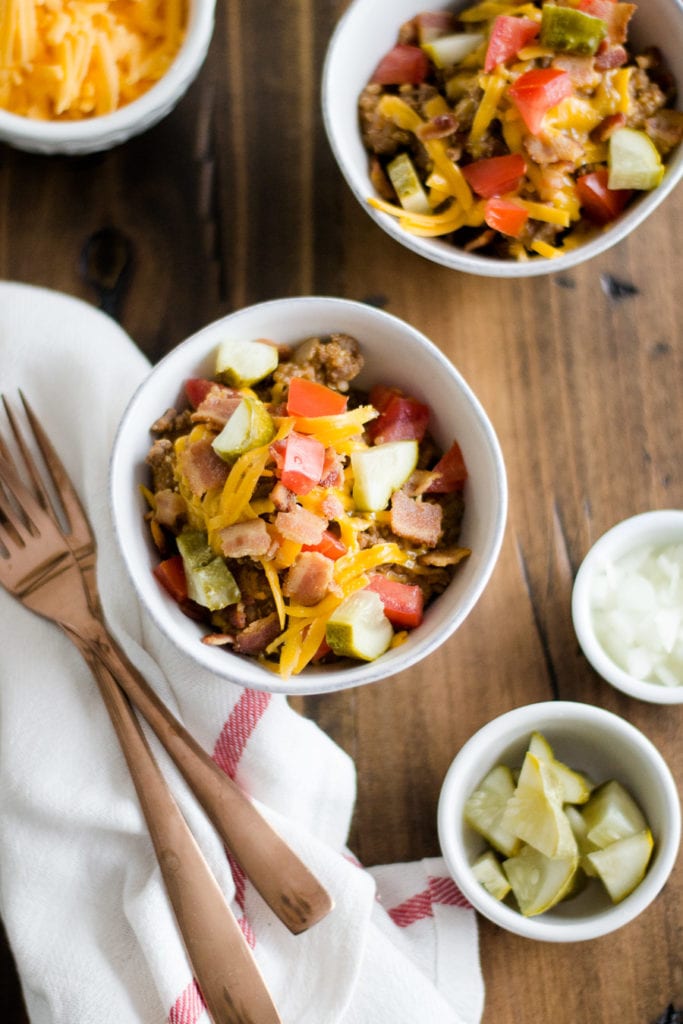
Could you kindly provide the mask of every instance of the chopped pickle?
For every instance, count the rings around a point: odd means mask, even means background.
[[[277,367],[279,359],[277,347],[264,341],[255,340],[249,341],[226,340],[220,344],[217,352],[215,373],[218,379],[231,386],[238,387],[249,386],[263,379]]]
[[[393,492],[397,490],[403,485],[415,468],[418,457],[418,443],[414,440],[399,440],[352,452],[351,463],[354,476],[353,499],[358,509],[365,511],[380,511],[386,508]]]
[[[631,893],[643,879],[653,848],[653,836],[648,828],[637,833],[615,841],[604,849],[588,854],[587,859],[604,884],[613,903],[618,903]]]
[[[580,865],[587,875],[592,876],[596,874],[595,870],[590,862],[587,858],[588,854],[594,852],[599,848],[588,839],[588,829],[582,814],[577,808],[571,805],[566,805],[564,809],[576,840],[580,859]]]
[[[407,154],[400,154],[387,165],[387,172],[400,202],[402,207],[408,211],[421,214],[428,214],[432,212],[428,199],[412,161]]]
[[[177,536],[177,546],[183,561],[189,598],[212,611],[218,610],[238,602],[241,596],[239,588],[232,574],[222,558],[214,553],[208,543],[207,535],[199,530],[188,530]]]
[[[632,189],[643,190],[651,190],[661,183],[665,170],[659,153],[653,142],[645,132],[629,128],[620,128],[612,133],[609,140],[608,163],[609,170],[608,185],[610,190]]]
[[[480,855],[473,865],[473,872],[476,879],[488,893],[496,899],[503,900],[511,890],[510,883],[505,875],[499,862],[493,851],[488,850]]]
[[[365,589],[354,592],[345,599],[329,617],[326,627],[326,641],[336,654],[343,657],[352,657],[367,661],[373,661],[387,650],[393,637],[393,628],[384,613],[384,606],[378,593]]]
[[[481,33],[466,33],[462,32],[439,37],[421,45],[422,49],[438,68],[443,68],[456,65],[483,43],[485,36]]]
[[[545,3],[542,10],[542,17],[539,41],[540,45],[558,51],[594,56],[600,44],[607,34],[607,24],[602,20],[577,9]]]
[[[515,785],[511,771],[507,766],[499,765],[491,770],[468,799],[465,805],[464,816],[467,823],[496,849],[508,857],[514,855],[521,848],[521,841],[508,829],[500,823],[508,802],[514,791]]]
[[[563,809],[562,791],[549,765],[527,750],[516,789],[508,803],[501,823],[514,834],[549,858],[565,858],[576,856],[577,847],[571,827]]]
[[[636,802],[618,781],[612,779],[595,790],[582,812],[587,829],[587,839],[601,849],[616,841],[641,831],[647,827],[645,819]]]
[[[212,442],[212,447],[220,457],[227,461],[232,460],[252,449],[269,443],[275,435],[275,427],[272,419],[262,402],[255,398],[244,397],[230,417],[221,432]]]
[[[521,912],[525,916],[534,916],[544,912],[554,906],[567,895],[571,888],[578,865],[578,858],[575,854],[565,858],[549,858],[531,846],[525,845],[518,855],[503,862],[503,870],[509,881]]]
[[[592,783],[583,775],[573,770],[563,763],[557,760],[549,743],[540,733],[536,732],[532,735],[529,745],[529,751],[549,765],[551,771],[561,790],[563,803],[570,804],[583,804],[588,800],[593,787]]]

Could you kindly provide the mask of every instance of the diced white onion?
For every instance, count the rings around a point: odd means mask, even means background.
[[[594,577],[591,593],[591,606],[596,636],[609,656],[633,678],[669,687],[683,685],[683,544],[659,546],[644,545],[613,562],[606,563]]]

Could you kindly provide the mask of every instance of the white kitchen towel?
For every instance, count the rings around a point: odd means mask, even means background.
[[[306,934],[291,936],[233,863],[177,771],[154,738],[150,741],[182,811],[241,924],[285,1024],[473,1024],[481,1018],[483,997],[475,915],[448,876],[441,858],[364,870],[345,846],[355,799],[355,768],[349,757],[314,724],[292,711],[284,697],[224,684],[174,651],[137,604],[115,546],[107,499],[107,461],[118,420],[136,386],[150,370],[146,359],[114,322],[80,300],[24,285],[0,282],[0,390],[13,402],[20,387],[42,419],[82,498],[98,537],[98,576],[107,620],[125,649],[163,699],[225,771],[232,775],[331,891],[335,911]],[[1,589],[2,654],[0,660],[0,910],[17,963],[32,1024],[205,1024],[209,1022],[176,926],[130,778],[93,679],[79,655],[57,628],[33,615]]]

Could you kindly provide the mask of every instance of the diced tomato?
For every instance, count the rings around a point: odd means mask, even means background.
[[[523,155],[516,153],[478,160],[466,165],[461,168],[464,176],[473,190],[479,195],[485,198],[499,196],[516,189],[526,172],[527,165]]]
[[[206,397],[214,383],[210,380],[202,378],[190,378],[185,381],[184,387],[187,398],[191,406],[196,409]]]
[[[317,382],[294,376],[290,381],[287,402],[287,412],[290,416],[313,417],[337,415],[346,411],[347,398],[341,394]]]
[[[418,46],[403,44],[398,44],[382,58],[371,78],[371,82],[383,85],[418,84],[424,81],[429,72],[429,61],[423,50]]]
[[[176,555],[161,562],[154,568],[153,573],[156,578],[176,602],[182,604],[188,600],[188,593],[183,561],[181,555]]]
[[[484,218],[487,225],[494,230],[511,237],[518,237],[523,229],[528,219],[528,211],[511,201],[498,198],[489,198],[485,204]]]
[[[315,663],[323,659],[326,655],[330,653],[332,649],[328,643],[324,636],[315,654],[311,660]]]
[[[465,461],[459,445],[456,440],[438,461],[431,472],[438,474],[438,478],[434,479],[426,489],[424,493],[438,493],[442,494],[456,492],[462,490],[468,477]]]
[[[405,395],[398,390],[385,388],[375,396],[382,403],[379,417],[368,424],[367,430],[370,437],[375,443],[384,443],[401,440],[422,440],[427,430],[430,412],[429,407],[413,397]],[[372,399],[374,388],[371,394],[371,401],[375,408],[379,408]]]
[[[571,78],[567,72],[558,68],[534,68],[520,75],[508,89],[508,94],[515,104],[529,131],[536,136],[540,131],[544,115],[564,98],[570,95],[573,90]]]
[[[369,394],[370,404],[381,413],[385,409],[392,397],[403,394],[398,388],[381,384],[377,384],[372,387]]]
[[[324,445],[314,437],[291,431],[286,438],[281,476],[282,483],[290,490],[296,494],[301,495],[307,494],[320,481],[324,463],[325,449]]]
[[[421,588],[417,585],[406,584],[389,578],[381,574],[375,574],[371,578],[367,588],[378,594],[383,603],[385,615],[392,624],[401,628],[410,629],[417,627],[422,621],[423,615],[424,597]]]
[[[348,549],[344,543],[329,530],[325,530],[320,542],[314,545],[302,545],[302,551],[315,551],[324,555],[332,560],[336,560],[346,553]]]
[[[528,18],[506,15],[500,15],[495,18],[489,39],[485,60],[484,70],[488,73],[500,64],[505,63],[516,56],[519,51],[538,35],[540,28],[539,24]]]
[[[590,220],[599,225],[604,225],[612,221],[622,212],[632,195],[632,191],[627,189],[619,190],[610,190],[607,185],[609,172],[605,167],[581,176],[576,180],[576,190],[584,213]]]

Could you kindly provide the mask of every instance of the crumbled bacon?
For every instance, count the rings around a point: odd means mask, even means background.
[[[187,446],[180,456],[181,469],[193,494],[200,496],[213,488],[222,487],[227,479],[229,468],[227,463],[216,454],[208,438],[203,438]]]
[[[187,515],[187,507],[184,498],[176,491],[169,489],[164,489],[157,492],[154,497],[155,506],[152,520],[162,526],[177,532],[180,524]]]
[[[285,596],[302,605],[307,606],[315,605],[325,597],[333,580],[334,562],[319,552],[301,552],[288,571],[283,583],[282,591]]]
[[[327,520],[297,505],[292,511],[276,513],[274,525],[277,531],[284,537],[299,543],[313,546],[319,544],[322,539],[323,534],[328,525]]]
[[[529,134],[524,137],[523,148],[531,159],[537,164],[544,165],[568,162],[574,164],[583,158],[583,147],[578,141],[563,133],[558,133],[543,138]]]
[[[320,486],[326,488],[337,487],[343,482],[343,473],[344,457],[339,454],[332,446],[325,449],[323,465],[320,482]]]
[[[390,522],[391,530],[397,535],[431,547],[435,547],[441,535],[442,509],[440,505],[429,501],[419,502],[409,497],[402,491],[396,491],[392,497],[390,516]]]
[[[270,492],[269,497],[277,511],[287,512],[292,510],[296,504],[296,495],[283,484],[282,482],[278,481]]]
[[[235,638],[232,634],[216,633],[208,634],[201,638],[202,643],[208,646],[225,646],[234,643]]]
[[[224,426],[242,400],[239,392],[222,384],[214,383],[205,397],[190,417],[193,423],[206,423],[212,428],[220,431]]]
[[[271,538],[264,520],[259,517],[251,520],[234,524],[220,530],[218,534],[223,555],[230,558],[251,557],[258,557],[264,555],[269,551],[271,544]]]
[[[606,116],[591,132],[590,135],[591,141],[598,143],[604,142],[608,140],[615,130],[625,126],[626,122],[626,116],[621,112]]]
[[[552,61],[552,66],[568,73],[574,85],[580,88],[594,88],[600,82],[600,76],[595,67],[593,56],[566,53],[562,53],[555,56]]]
[[[329,494],[321,501],[321,510],[329,520],[339,519],[343,515],[345,510],[342,502],[335,494]]]
[[[418,560],[421,565],[440,567],[452,566],[457,564],[472,553],[470,549],[457,546],[446,548],[440,548],[436,550],[428,552],[420,556]]]
[[[235,635],[234,650],[239,653],[250,655],[255,655],[263,652],[266,648],[278,635],[280,631],[280,624],[277,612],[273,612],[267,616],[255,620]]]
[[[458,130],[459,124],[453,113],[449,112],[432,117],[430,120],[422,124],[418,129],[416,134],[422,142],[437,139],[443,139],[453,134]]]
[[[619,44],[615,45],[611,45],[607,40],[603,40],[595,56],[595,66],[598,71],[604,71],[614,69],[622,66],[628,61],[628,55],[625,48]]]

